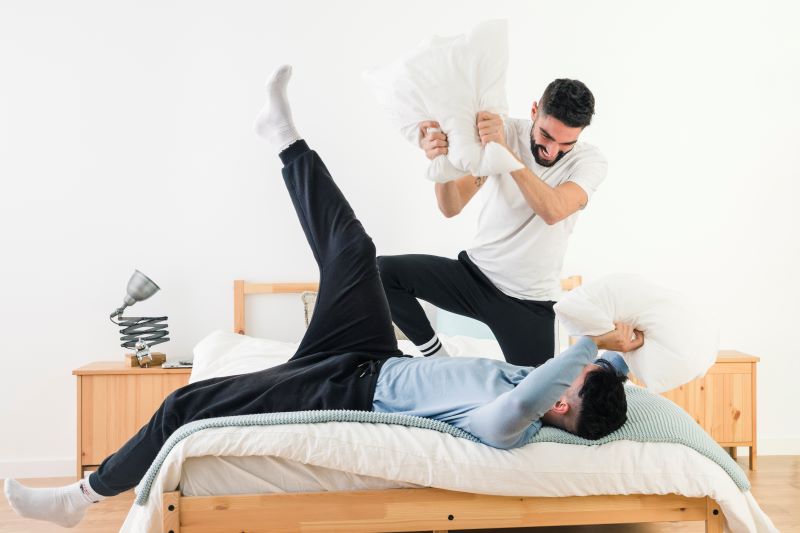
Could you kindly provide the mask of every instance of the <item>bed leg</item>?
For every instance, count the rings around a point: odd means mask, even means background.
[[[706,533],[723,533],[723,523],[724,519],[720,508],[716,501],[709,497],[706,497]]]
[[[162,501],[163,505],[162,513],[163,519],[163,533],[180,533],[180,514],[179,516],[180,491],[164,492]]]

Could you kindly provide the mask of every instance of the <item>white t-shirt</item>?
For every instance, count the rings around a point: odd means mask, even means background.
[[[501,174],[490,177],[485,183],[483,192],[484,202],[478,220],[478,228],[471,247],[467,249],[468,256],[500,291],[509,296],[521,299],[542,301],[558,299],[559,292],[559,279],[568,239],[578,218],[578,212],[551,226],[546,224],[530,207],[510,174]],[[532,120],[505,118],[506,143],[528,168],[552,188],[569,181],[579,184],[589,198],[607,175],[607,160],[595,146],[579,142],[551,168],[537,165],[530,149]]]

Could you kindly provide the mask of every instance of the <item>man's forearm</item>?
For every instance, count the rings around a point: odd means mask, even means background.
[[[460,213],[465,206],[483,184],[487,178],[485,177],[474,177],[469,175],[458,179],[443,183],[437,183],[435,186],[435,192],[440,211],[448,218],[452,217]]]
[[[565,352],[533,370],[514,388],[504,393],[492,401],[474,410],[470,416],[470,432],[476,436],[483,442],[495,447],[506,449],[517,445],[532,421],[540,419],[569,387],[585,366],[593,361],[597,354],[597,346],[590,337],[583,337]]]
[[[532,418],[540,418],[554,403],[581,373],[584,367],[596,358],[598,349],[591,337],[581,337],[575,344],[571,346],[561,354],[549,360],[529,373],[510,393],[519,397],[519,403],[525,407]]]
[[[565,197],[555,189],[544,182],[531,170],[526,167],[510,173],[522,193],[526,201],[536,214],[542,218],[549,225],[557,223],[565,218],[574,211]]]
[[[445,183],[435,183],[435,190],[438,206],[441,212],[448,218],[454,216],[460,212],[462,208],[460,196],[458,189],[454,181],[450,181]]]

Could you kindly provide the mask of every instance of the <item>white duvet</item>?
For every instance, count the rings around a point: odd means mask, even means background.
[[[642,493],[647,494],[676,493],[691,497],[711,496],[719,503],[725,516],[727,530],[733,532],[770,532],[777,531],[749,492],[742,492],[718,465],[688,447],[673,444],[620,441],[598,446],[578,446],[550,443],[537,443],[513,450],[500,450],[429,430],[387,425],[352,423],[328,423],[263,427],[215,428],[195,433],[177,445],[170,453],[152,487],[152,494],[145,506],[133,506],[122,528],[126,532],[161,531],[161,493],[175,490],[181,481],[185,461],[201,464],[198,458],[215,456],[233,461],[246,457],[249,464],[298,465],[295,471],[307,468],[321,487],[332,486],[341,490],[342,479],[354,482],[354,488],[386,488],[415,485],[497,495],[537,496],[563,496]],[[231,349],[236,340],[218,332],[197,345],[195,371],[200,377],[212,366],[221,375],[235,373],[235,359],[249,350]],[[269,491],[278,492],[296,490],[293,486],[281,486],[280,475],[269,481],[248,480],[246,472],[240,485],[222,482],[216,487],[204,487],[203,491],[221,494],[250,492],[255,484]],[[469,350],[471,339],[441,339],[461,355],[477,355]],[[256,357],[251,355],[241,358],[252,371]],[[482,340],[473,347],[487,351],[487,341]],[[241,336],[240,341],[254,346],[257,342]],[[218,358],[212,363],[203,359],[212,355]],[[220,354],[223,344],[230,355]],[[270,365],[267,355],[261,368]]]

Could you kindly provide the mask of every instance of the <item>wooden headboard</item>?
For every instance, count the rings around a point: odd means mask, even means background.
[[[245,296],[253,294],[278,294],[301,293],[308,291],[314,292],[318,291],[319,283],[304,282],[290,283],[252,283],[241,280],[234,280],[234,332],[238,334],[245,334]],[[561,280],[560,284],[563,291],[569,291],[581,285],[583,277],[575,275]]]

